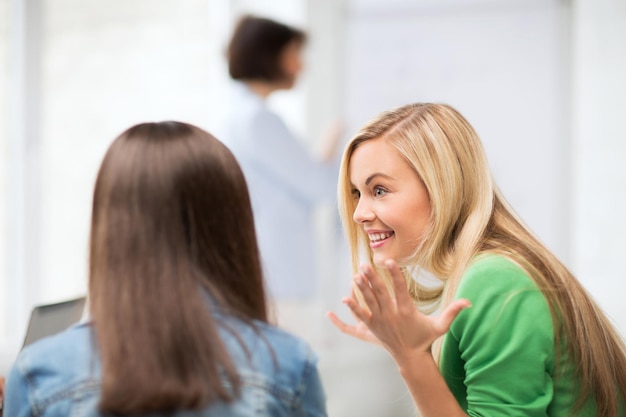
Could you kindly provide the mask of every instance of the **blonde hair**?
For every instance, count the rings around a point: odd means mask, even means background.
[[[620,336],[602,311],[568,269],[536,238],[516,215],[494,184],[480,139],[471,125],[458,111],[446,104],[418,103],[404,106],[383,113],[363,127],[347,145],[340,168],[339,194],[340,209],[347,238],[352,250],[353,269],[357,271],[362,253],[373,265],[373,254],[364,231],[351,220],[357,203],[353,197],[349,173],[351,156],[361,143],[375,139],[381,139],[394,146],[420,176],[429,194],[431,207],[429,223],[421,242],[412,255],[398,261],[405,274],[410,294],[423,309],[438,302],[443,308],[452,301],[464,272],[477,254],[497,253],[518,264],[533,278],[548,300],[555,325],[555,346],[567,345],[566,352],[576,366],[575,371],[581,382],[579,401],[575,407],[578,411],[589,397],[595,398],[598,416],[618,416],[620,404],[626,397],[626,349]],[[424,268],[439,278],[443,285],[439,287],[426,286],[411,278],[414,268]],[[385,277],[385,272],[374,266]]]

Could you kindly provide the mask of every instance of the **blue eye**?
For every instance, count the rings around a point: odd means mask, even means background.
[[[375,187],[374,192],[375,196],[380,197],[386,194],[387,192],[384,188],[380,187]]]

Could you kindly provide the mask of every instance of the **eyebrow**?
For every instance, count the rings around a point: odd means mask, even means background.
[[[365,185],[369,185],[373,179],[380,176],[381,177],[383,177],[387,179],[394,179],[390,176],[382,173],[374,173],[367,178],[365,182]]]

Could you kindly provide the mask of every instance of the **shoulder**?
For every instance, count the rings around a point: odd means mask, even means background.
[[[71,326],[67,329],[56,334],[37,341],[32,344],[25,347],[18,356],[16,363],[31,367],[36,366],[44,366],[48,364],[61,363],[65,361],[75,361],[82,357],[86,356],[91,347],[91,338],[92,332],[91,325],[86,323],[82,323]]]
[[[538,286],[525,270],[511,260],[499,255],[480,255],[467,270],[461,280],[454,298],[466,298],[472,303],[472,307],[461,313],[453,325],[454,331],[476,331],[487,327],[496,326],[504,329],[508,327],[526,327],[543,328],[546,337],[552,337],[553,329],[550,308],[546,298]]]
[[[91,339],[91,327],[87,324],[78,324],[52,336],[40,340],[24,348],[19,354],[10,372],[7,382],[7,392],[9,396],[18,398],[27,395],[29,401],[35,408],[77,395],[78,391],[84,395],[88,392],[96,392],[99,388],[99,366],[94,354]]]
[[[233,109],[233,114],[235,121],[240,129],[247,129],[247,134],[257,143],[261,138],[263,142],[273,138],[273,135],[277,135],[281,138],[285,137],[291,137],[291,133],[280,116],[272,110],[267,101],[254,93],[250,89],[243,85],[237,85],[237,90],[236,97]]]
[[[554,329],[551,311],[546,298],[532,277],[519,265],[503,256],[495,255],[481,255],[475,259],[462,277],[455,297],[470,299],[472,307],[464,310],[457,316],[443,342],[440,364],[444,377],[459,401],[471,415],[506,415],[515,409],[518,415],[546,415],[553,397],[553,380],[555,349]]]
[[[267,323],[259,322],[254,322],[252,326],[237,323],[235,329],[247,348],[252,354],[253,361],[259,364],[276,362],[280,368],[293,370],[303,366],[316,363],[317,357],[308,344],[300,338],[277,327]],[[227,344],[232,346],[232,342]]]
[[[268,338],[273,347],[282,351],[286,349],[289,350],[287,357],[291,357],[292,359],[313,360],[317,360],[315,355],[307,342],[298,337],[275,326],[263,323],[261,329]]]
[[[290,131],[280,117],[274,113],[264,104],[253,100],[245,102],[240,102],[230,116],[225,126],[221,128],[221,135],[226,143],[231,146],[236,153],[257,159],[261,155],[267,154],[272,155],[281,148],[276,148],[276,143],[280,144],[293,138]]]
[[[484,298],[492,295],[500,295],[504,292],[513,293],[519,291],[541,292],[534,281],[525,270],[511,260],[499,255],[486,254],[478,256],[463,275],[457,291],[457,297],[479,297]]]
[[[224,339],[233,358],[244,371],[247,369],[257,374],[263,374],[272,378],[276,378],[287,384],[295,384],[316,366],[317,356],[306,342],[298,337],[267,323],[254,322],[252,326],[236,321],[229,321],[227,328],[231,328],[234,332],[226,330],[224,334]]]
[[[274,120],[280,120],[278,116],[271,110],[264,99],[254,93],[242,83],[234,83],[232,90],[232,102],[230,106],[230,112],[231,116],[238,120],[247,119],[249,123],[262,123]]]
[[[317,367],[317,357],[305,341],[272,325],[258,322],[251,326],[238,322],[229,324],[235,335],[225,329],[225,340],[231,356],[239,371],[244,389],[261,393],[265,399],[266,405],[271,404],[278,407],[286,406],[292,409],[314,406],[320,406],[323,402],[324,395]]]

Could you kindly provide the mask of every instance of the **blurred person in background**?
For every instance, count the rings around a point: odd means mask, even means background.
[[[605,314],[573,275],[519,219],[495,185],[481,143],[474,129],[461,114],[446,104],[416,103],[385,112],[363,127],[350,142],[343,156],[339,185],[342,217],[352,251],[355,291],[343,300],[358,320],[353,326],[328,313],[332,321],[342,332],[383,346],[395,361],[422,417],[485,416],[625,416],[626,396],[626,351],[625,344]],[[422,268],[440,279],[440,286],[427,285],[415,278]],[[441,316],[425,316],[414,303],[425,308],[441,306]],[[361,254],[366,254],[368,263],[359,267]]]
[[[89,279],[89,321],[29,345],[21,351],[7,378],[4,414],[11,417],[42,416],[48,417],[124,415],[179,416],[325,416],[325,398],[318,374],[315,355],[305,342],[268,324],[266,297],[249,196],[244,176],[234,156],[220,141],[197,127],[178,122],[143,123],[129,128],[112,143],[100,167],[94,190],[90,242]]]
[[[314,210],[322,203],[336,204],[336,182],[339,164],[338,145],[341,130],[339,123],[331,127],[323,138],[321,156],[313,153],[290,130],[280,117],[268,107],[267,100],[274,92],[293,88],[303,67],[301,54],[307,37],[303,31],[266,18],[244,15],[237,21],[227,48],[228,67],[234,90],[230,108],[219,135],[232,150],[241,164],[249,184],[262,261],[268,284],[268,291],[273,300],[299,303],[315,296],[318,273]]]

